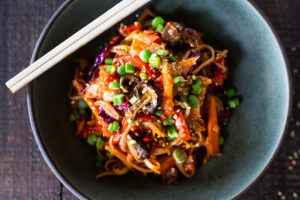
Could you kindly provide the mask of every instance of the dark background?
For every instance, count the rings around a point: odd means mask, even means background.
[[[34,140],[27,113],[26,94],[26,88],[13,95],[9,91],[3,84],[28,64],[36,42],[44,26],[55,11],[64,0],[0,0],[0,200],[19,199],[61,199],[65,200],[76,199],[58,180],[49,169],[43,159]],[[300,161],[297,156],[300,155],[300,113],[300,88],[299,84],[300,66],[300,0],[253,0],[271,21],[281,40],[289,61],[293,88],[293,104],[286,133],[278,152],[269,166],[254,184],[237,199],[247,200],[265,199],[269,200],[278,199],[300,199]]]

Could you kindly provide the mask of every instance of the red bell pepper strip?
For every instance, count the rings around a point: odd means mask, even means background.
[[[130,63],[135,66],[135,67],[141,71],[146,73],[151,79],[155,79],[155,78],[159,77],[160,73],[157,71],[152,70],[149,64],[142,61],[139,57],[135,55],[131,56],[132,55],[128,55],[124,56],[118,57],[118,61],[121,60],[125,63]]]
[[[180,108],[179,107],[175,107],[174,109],[175,113],[177,116],[175,123],[175,126],[178,132],[181,134],[180,137],[185,140],[190,140],[191,138],[188,128],[186,123],[182,112]]]
[[[127,34],[128,34],[134,31],[134,30],[141,29],[142,26],[141,26],[140,22],[135,22],[134,24],[127,26],[124,27],[123,32]]]

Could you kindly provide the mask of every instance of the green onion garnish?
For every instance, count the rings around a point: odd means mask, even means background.
[[[115,80],[109,83],[109,89],[116,90],[120,89],[120,85],[118,81],[116,80]]]
[[[116,94],[115,96],[114,94],[113,101],[114,106],[115,105],[119,105],[123,103],[124,101],[124,99],[125,95],[123,94]]]
[[[179,149],[174,150],[172,154],[172,155],[176,162],[180,164],[181,163],[182,163],[186,160],[187,156],[186,154],[182,149],[178,148]]]
[[[113,58],[105,58],[105,64],[110,65],[112,64],[113,60]]]
[[[178,132],[175,126],[173,124],[172,126],[168,126],[167,129],[168,139],[171,140],[175,140],[178,136]]]

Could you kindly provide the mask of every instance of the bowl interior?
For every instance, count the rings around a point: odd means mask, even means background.
[[[182,22],[188,26],[195,27],[204,32],[211,44],[216,47],[228,49],[231,68],[230,80],[238,89],[238,93],[243,96],[242,104],[234,113],[229,123],[228,136],[225,141],[224,156],[213,158],[204,166],[199,168],[195,177],[188,179],[183,179],[179,185],[166,185],[160,184],[158,178],[152,177],[142,178],[130,174],[119,177],[111,177],[101,180],[95,180],[96,166],[95,168],[96,154],[80,137],[75,136],[75,127],[69,121],[69,100],[67,95],[74,72],[74,61],[75,57],[96,55],[99,46],[110,39],[117,29],[117,25],[42,75],[32,83],[29,98],[29,109],[36,137],[52,169],[76,195],[96,199],[148,199],[230,199],[250,184],[266,165],[272,156],[280,140],[285,125],[288,109],[289,93],[287,73],[282,53],[276,39],[267,24],[253,7],[246,1],[204,0],[200,1],[188,0],[163,0],[152,2],[149,6],[157,13],[166,19]],[[49,30],[39,48],[38,56],[42,55],[118,2],[114,0],[104,0],[100,2],[96,0],[74,0],[63,10]],[[125,19],[124,22],[131,23],[133,15]]]

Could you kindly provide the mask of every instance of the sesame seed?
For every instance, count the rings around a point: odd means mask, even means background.
[[[284,200],[287,198],[283,195],[282,197],[281,195],[281,199]]]
[[[289,170],[293,170],[293,166],[289,166],[288,169]]]
[[[296,198],[298,197],[298,194],[295,192],[293,192],[293,197]]]
[[[297,152],[295,152],[297,151],[293,152],[293,155],[295,159],[299,159],[297,158],[299,157]]]
[[[178,117],[176,113],[174,116],[174,119],[177,119]]]
[[[280,191],[279,190],[277,194],[279,195],[277,196],[282,196],[282,192]]]
[[[300,155],[300,149],[297,150]]]
[[[192,75],[192,80],[195,80],[196,78],[196,76],[194,75]]]
[[[293,166],[294,165],[295,167],[296,163],[296,160],[292,160],[291,162]]]
[[[293,71],[294,74],[297,74],[298,73],[298,69],[294,68]]]
[[[297,49],[294,45],[291,49],[292,52],[295,52]]]
[[[288,157],[289,160],[293,160],[293,157],[291,156]]]
[[[296,126],[300,126],[300,121],[296,121]]]
[[[298,101],[297,104],[297,108],[300,109],[300,101]]]
[[[290,135],[293,139],[295,136],[295,131],[293,130],[290,132]]]

